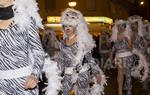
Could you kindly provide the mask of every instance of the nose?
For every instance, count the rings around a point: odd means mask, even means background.
[[[68,25],[66,28],[65,26],[65,30],[69,30],[69,29]]]

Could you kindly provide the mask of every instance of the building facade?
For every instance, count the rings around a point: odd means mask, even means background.
[[[125,18],[125,20],[128,16],[129,15],[126,9],[121,6],[121,5],[113,3],[112,0],[72,0],[78,3],[77,4],[76,7],[73,8],[80,10],[83,14],[85,16],[105,16],[113,19],[120,18]],[[70,0],[38,0],[40,11],[39,11],[41,15],[45,22],[48,15],[49,16],[60,16],[62,11],[66,8],[68,8],[69,7],[68,2],[72,1]]]

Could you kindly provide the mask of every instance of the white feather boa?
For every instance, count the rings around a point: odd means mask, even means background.
[[[14,13],[14,17],[13,19],[17,25],[18,25],[21,30],[23,29],[27,29],[30,25],[31,21],[31,16],[35,21],[35,25],[40,28],[43,28],[42,21],[42,20],[39,14],[38,15],[38,10],[39,10],[37,5],[36,0],[14,0],[13,5],[14,5],[13,7]]]
[[[99,85],[96,81],[96,78],[94,76],[94,84],[90,90],[90,94],[88,95],[104,95],[104,86],[106,83],[106,79],[105,75],[102,74],[101,77],[101,83]]]
[[[61,90],[62,84],[61,86],[61,81],[62,77],[58,74],[60,74],[59,68],[58,70],[57,62],[52,61],[50,58],[51,57],[46,57],[45,60],[43,69],[44,73],[45,71],[46,77],[48,80],[48,84],[46,85],[49,85],[45,88],[46,92],[45,95],[58,95],[59,92],[57,91]]]
[[[132,68],[131,76],[132,75],[134,77],[139,78],[143,81],[145,81],[148,77],[149,69],[149,65],[146,61],[146,59],[144,55],[142,53],[135,49],[133,49],[133,53],[139,56],[140,60],[139,61],[139,65],[135,67]],[[142,69],[144,69],[143,74],[142,76],[140,72]]]

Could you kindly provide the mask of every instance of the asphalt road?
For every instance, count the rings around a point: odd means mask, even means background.
[[[107,74],[105,75],[110,78],[107,78],[107,80],[108,85],[106,86],[105,87],[105,95],[118,95],[117,90],[118,90],[117,79],[117,70],[115,69],[110,69],[112,70],[107,70],[105,74]],[[147,90],[142,90],[143,88],[143,84],[140,80],[132,78],[132,95],[150,95],[150,82],[147,82],[147,86],[148,86]],[[127,95],[125,93],[124,91],[124,95]]]

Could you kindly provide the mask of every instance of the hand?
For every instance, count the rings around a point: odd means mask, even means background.
[[[96,75],[96,80],[99,85],[101,82],[101,75],[99,74]]]
[[[37,85],[37,81],[38,83],[37,77],[33,75],[29,75],[31,76],[28,76],[24,84],[24,88],[27,89],[32,89],[36,87]]]

